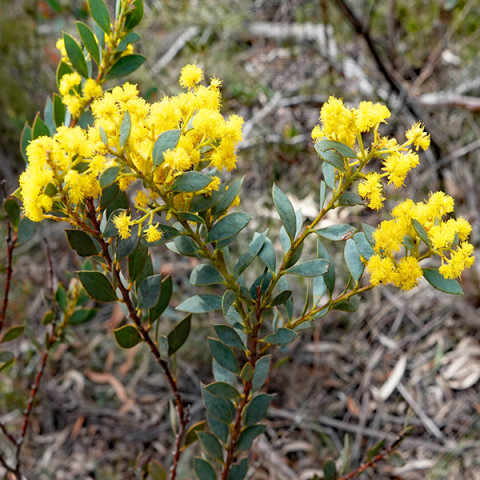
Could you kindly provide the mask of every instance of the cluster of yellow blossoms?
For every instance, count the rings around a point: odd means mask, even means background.
[[[89,78],[82,82],[82,78],[77,72],[73,71],[70,73],[66,73],[60,78],[59,91],[62,97],[62,101],[68,108],[73,118],[78,119],[85,109],[86,105],[92,100],[102,95],[102,86],[95,79]],[[65,47],[63,38],[58,40],[56,45],[61,54],[61,61],[67,65],[71,66]]]
[[[474,264],[474,246],[467,241],[471,231],[470,223],[463,218],[444,220],[445,215],[453,212],[454,203],[453,198],[441,192],[436,192],[424,203],[416,203],[407,199],[392,210],[393,219],[382,222],[373,234],[375,254],[368,260],[367,267],[373,285],[391,283],[407,291],[416,286],[423,273],[420,262],[437,254],[442,262],[438,272],[446,279],[459,278],[464,270]],[[312,137],[315,141],[326,139],[340,142],[356,149],[356,158],[344,160],[351,169],[348,174],[354,174],[361,179],[358,186],[359,195],[367,201],[370,208],[379,210],[385,201],[382,179],[386,177],[389,183],[398,188],[402,186],[408,172],[419,164],[418,149],[427,150],[430,144],[430,138],[420,123],[416,123],[405,133],[406,141],[399,145],[396,140],[380,136],[378,129],[380,124],[390,117],[390,111],[383,105],[370,102],[361,102],[358,108],[347,109],[340,99],[331,96],[322,108],[320,116],[321,124],[313,128]],[[361,171],[374,157],[381,160],[383,173],[373,172],[366,174]],[[362,134],[373,130],[373,140],[369,148],[364,147]],[[337,175],[341,177],[344,173],[337,171]]]
[[[368,201],[369,208],[380,210],[385,200],[382,178],[387,177],[388,183],[398,188],[402,186],[408,172],[419,164],[418,154],[409,148],[412,144],[417,150],[421,148],[427,150],[430,144],[430,138],[420,123],[414,124],[411,129],[406,132],[406,142],[398,144],[396,140],[380,136],[378,130],[380,123],[385,122],[391,114],[388,108],[382,104],[365,101],[360,103],[358,108],[350,109],[344,106],[343,101],[331,96],[322,108],[320,116],[321,126],[317,125],[312,132],[312,137],[315,141],[325,138],[343,143],[352,148],[358,146],[359,150],[358,157],[350,166],[360,165],[360,171],[372,158],[382,158],[383,174],[373,172],[361,175],[365,178],[358,184],[358,191],[362,198]],[[373,130],[374,138],[368,150],[364,148],[362,134]]]
[[[443,220],[445,215],[453,211],[454,203],[453,198],[440,191],[430,195],[427,202],[416,203],[409,199],[396,206],[392,211],[393,219],[382,222],[373,234],[375,255],[370,258],[367,264],[367,268],[371,275],[371,284],[391,283],[405,290],[412,289],[423,275],[420,260],[437,255],[441,258],[440,274],[447,279],[459,278],[463,270],[472,266],[474,262],[473,252],[475,248],[467,240],[471,230],[469,222],[463,218]],[[405,255],[397,261],[396,257],[403,248]],[[427,246],[427,251],[421,251],[421,245]]]
[[[236,165],[235,147],[242,137],[241,130],[244,120],[235,114],[226,119],[220,114],[220,80],[212,79],[209,86],[200,85],[204,74],[197,65],[187,65],[181,72],[180,83],[187,91],[152,104],[139,97],[136,86],[127,83],[93,101],[91,108],[94,118],[94,124],[86,130],[79,127],[59,127],[54,137],[41,136],[27,146],[28,167],[19,179],[26,217],[38,222],[45,218],[59,219],[58,213],[73,224],[77,224],[86,198],[97,199],[102,193],[100,178],[103,173],[117,166],[118,172],[115,181],[123,191],[136,180],[141,181],[146,190],[138,189],[134,207],[144,215],[134,222],[126,211],[114,220],[121,238],[129,238],[132,225],[148,222],[143,232],[148,241],[155,241],[161,235],[152,223],[154,214],[171,209],[188,210],[190,200],[196,193],[208,194],[219,188],[221,172],[225,169],[231,171]],[[199,192],[173,192],[171,187],[177,177],[190,170],[203,171],[212,177],[210,183]],[[155,159],[154,147],[160,136],[167,132],[174,133],[175,141]],[[61,87],[64,92],[77,88],[77,79],[72,75],[63,80]]]

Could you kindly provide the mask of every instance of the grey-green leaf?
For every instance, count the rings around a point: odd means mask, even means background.
[[[223,451],[222,447],[217,439],[217,437],[210,433],[206,432],[196,432],[202,446],[208,455],[220,461],[223,461]]]
[[[240,373],[238,362],[235,355],[232,350],[232,349],[227,346],[217,339],[209,338],[208,340],[211,352],[214,359],[222,366],[228,370],[236,374]]]
[[[119,142],[121,147],[123,147],[128,139],[130,135],[131,129],[131,117],[129,111],[127,110],[124,114],[121,125],[120,126],[120,131]]]
[[[345,240],[353,236],[353,235],[357,228],[347,224],[337,224],[331,226],[318,229],[314,230],[316,234],[324,238],[335,241],[340,241]]]
[[[138,69],[146,60],[146,56],[135,54],[123,56],[114,64],[107,75],[107,79],[111,79],[126,76]]]
[[[252,386],[255,391],[263,387],[268,377],[270,370],[270,363],[271,355],[267,355],[262,357],[256,362],[255,367],[254,373],[252,379]]]
[[[220,310],[222,307],[222,297],[216,295],[210,294],[201,294],[190,297],[181,303],[181,304],[176,307],[177,310],[182,311],[189,313],[204,313],[216,310]]]
[[[178,143],[181,133],[181,129],[175,129],[166,131],[160,134],[154,144],[152,154],[153,163],[157,166],[162,164],[164,160],[164,154],[167,150],[171,150],[175,149]]]
[[[88,5],[93,19],[106,34],[110,34],[110,18],[108,8],[103,0],[88,0]]]
[[[167,337],[168,341],[168,355],[170,356],[174,354],[186,341],[189,335],[191,327],[191,319],[192,315],[190,313],[174,327],[169,333]]]
[[[290,329],[281,327],[274,333],[269,335],[263,339],[267,343],[275,345],[283,346],[288,344],[295,340],[298,335],[299,334]]]
[[[454,279],[447,279],[442,276],[436,268],[423,268],[423,274],[425,278],[433,287],[442,292],[450,294],[461,295],[464,293],[462,288],[458,281]]]
[[[75,22],[75,23],[81,39],[91,56],[97,64],[100,64],[100,57],[99,48],[94,34],[89,27],[85,24],[79,21]]]
[[[217,242],[231,237],[239,233],[249,222],[252,218],[247,213],[241,212],[234,212],[222,218],[217,222],[214,225],[210,231],[206,239],[207,242]]]
[[[344,257],[348,268],[352,276],[357,283],[361,277],[363,273],[365,267],[361,259],[361,257],[355,242],[353,239],[348,239],[345,246],[344,253]]]
[[[161,286],[161,274],[150,276],[142,281],[138,289],[138,303],[137,307],[143,310],[147,310],[153,307],[157,304],[159,297]]]
[[[266,414],[267,410],[275,395],[270,395],[265,393],[261,393],[253,398],[248,404],[245,413],[245,425],[251,425],[256,423],[262,420]]]
[[[64,33],[63,38],[66,52],[72,64],[79,74],[84,78],[88,78],[88,70],[86,61],[81,48],[77,41],[67,33]]]
[[[274,183],[273,188],[273,202],[288,235],[293,242],[296,234],[296,218],[294,209],[290,201],[284,192],[278,187]]]
[[[239,398],[240,394],[235,387],[228,383],[224,382],[214,382],[204,387],[207,391],[214,395],[225,399],[232,400]]]
[[[77,271],[77,275],[88,294],[97,301],[104,302],[110,302],[117,301],[117,296],[111,283],[103,273],[94,271]]]
[[[237,332],[231,326],[227,325],[213,325],[213,328],[217,336],[221,342],[230,347],[239,349],[244,351],[245,346]]]
[[[285,273],[297,275],[305,277],[313,277],[320,276],[326,273],[329,265],[328,261],[324,259],[313,259],[293,266],[287,269]]]
[[[421,225],[419,221],[415,219],[412,219],[412,224],[416,232],[425,244],[430,248],[432,247],[432,244],[427,232],[426,232],[425,228]]]
[[[190,276],[190,283],[195,286],[200,285],[206,285],[221,284],[224,280],[221,274],[213,266],[206,264],[201,265],[197,265],[192,272]]]
[[[243,429],[240,435],[237,447],[238,451],[249,450],[252,444],[256,437],[257,437],[265,431],[265,425],[261,425],[257,424],[258,425],[250,425]]]
[[[126,325],[115,330],[114,331],[114,335],[116,340],[120,347],[127,349],[131,348],[137,345],[142,339],[135,326],[131,325]]]
[[[206,460],[199,457],[194,457],[194,469],[197,476],[199,480],[216,480],[216,476],[215,471],[210,463]]]
[[[208,186],[213,180],[213,178],[201,172],[193,171],[189,171],[176,178],[176,179],[170,189],[175,192],[185,192],[187,193],[196,192]]]
[[[69,245],[79,256],[83,256],[85,257],[95,255],[99,253],[91,237],[85,232],[80,230],[72,229],[66,229],[65,231]]]

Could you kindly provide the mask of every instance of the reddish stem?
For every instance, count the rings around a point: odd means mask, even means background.
[[[123,301],[128,310],[130,319],[133,321],[142,339],[148,346],[151,352],[160,366],[163,370],[175,399],[177,412],[179,420],[179,429],[176,436],[173,458],[173,462],[170,473],[171,480],[176,479],[178,464],[181,453],[181,446],[183,438],[189,419],[189,414],[187,410],[183,405],[183,401],[176,381],[170,369],[168,362],[161,357],[159,349],[142,324],[141,319],[131,301],[128,288],[123,284],[120,273],[120,268],[112,260],[107,244],[101,234],[99,223],[95,213],[95,208],[92,199],[87,199],[86,204],[86,209],[88,217],[91,221],[96,232],[96,236],[102,248],[102,255],[106,262],[109,270],[114,276],[117,288],[120,290]]]

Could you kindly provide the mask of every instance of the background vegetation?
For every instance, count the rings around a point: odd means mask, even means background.
[[[267,195],[274,181],[290,192],[307,217],[322,174],[309,137],[323,102],[333,94],[354,105],[363,100],[383,101],[392,111],[391,134],[401,133],[418,119],[424,122],[435,144],[400,196],[421,197],[440,187],[456,199],[458,212],[473,223],[472,241],[479,245],[479,82],[480,7],[475,0],[302,1],[280,0],[232,1],[156,1],[146,2],[140,50],[149,60],[134,76],[142,95],[152,100],[177,91],[177,77],[183,64],[197,62],[208,75],[223,79],[224,113],[237,112],[246,119],[239,171],[245,175],[244,210],[259,212],[267,225],[272,207]],[[350,467],[355,467],[378,438],[393,439],[406,423],[417,427],[401,447],[406,466],[382,463],[363,478],[475,479],[480,477],[479,395],[480,391],[479,269],[474,267],[464,277],[465,298],[444,297],[425,284],[405,295],[383,287],[367,298],[357,313],[331,315],[292,347],[287,363],[273,371],[268,388],[279,393],[268,417],[267,441],[259,439],[251,478],[308,479],[320,470],[325,458],[350,454]],[[156,375],[147,351],[142,348],[123,353],[109,334],[123,319],[118,309],[102,308],[94,320],[69,332],[71,342],[48,365],[25,452],[35,479],[135,478],[136,467],[153,455],[169,457],[169,408],[164,381]],[[0,174],[6,181],[6,191],[13,191],[23,164],[17,144],[22,128],[44,104],[55,85],[56,41],[62,30],[74,30],[72,19],[85,19],[86,1],[0,1],[0,48],[2,60],[0,67]],[[46,264],[41,232],[16,255],[9,318],[24,321],[31,339],[41,327]],[[39,357],[30,341],[18,341],[21,361],[0,373],[0,415],[3,421],[20,419]],[[185,398],[192,403],[191,416],[200,415],[200,393],[194,386],[211,378],[205,347],[206,322],[196,320],[197,347],[180,355],[178,368],[183,371]],[[48,243],[55,256],[54,274],[63,282],[76,260],[68,250],[60,224],[48,231]],[[178,299],[189,292],[188,275],[195,264],[159,250],[163,272],[173,272]],[[361,208],[353,213],[373,224],[381,219]]]

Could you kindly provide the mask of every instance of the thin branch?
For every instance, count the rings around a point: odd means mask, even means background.
[[[393,442],[391,446],[383,449],[379,453],[369,460],[361,465],[356,469],[352,472],[345,476],[338,478],[338,480],[349,480],[356,477],[369,468],[374,467],[376,463],[384,459],[393,452],[406,437],[412,433],[413,428],[407,428],[400,433],[397,439]]]
[[[0,334],[3,329],[5,324],[8,300],[13,270],[12,266],[13,262],[13,253],[17,239],[17,232],[13,232],[11,223],[9,217],[6,215],[7,234],[6,241],[7,247],[6,254],[5,267],[6,273],[4,287],[4,292],[0,314]],[[1,184],[5,200],[7,196],[4,179]]]
[[[87,215],[91,222],[95,230],[96,236],[102,249],[102,255],[107,264],[107,268],[114,276],[117,288],[120,290],[123,301],[128,310],[130,318],[133,322],[143,340],[148,346],[151,352],[160,366],[163,370],[175,399],[177,412],[179,420],[179,429],[176,437],[173,458],[173,462],[170,473],[171,480],[176,479],[178,464],[181,453],[181,445],[183,438],[189,419],[189,411],[184,407],[182,398],[175,378],[170,369],[168,362],[162,358],[159,350],[157,346],[150,336],[148,332],[143,326],[140,318],[131,300],[129,290],[123,283],[120,273],[120,267],[114,263],[110,255],[107,242],[102,238],[100,227],[95,211],[93,200],[90,198],[85,202]]]
[[[50,352],[51,348],[54,344],[57,338],[56,326],[59,318],[59,314],[57,306],[55,302],[54,285],[53,264],[49,247],[45,237],[44,240],[47,258],[49,286],[48,287],[53,314],[53,320],[50,326],[51,330],[46,344],[46,348],[41,357],[40,365],[30,392],[28,402],[24,414],[23,423],[21,428],[20,435],[17,441],[15,474],[20,478],[20,464],[21,466],[20,456],[21,450],[25,440],[29,424],[29,420],[38,392],[41,380],[44,374],[46,365]]]

